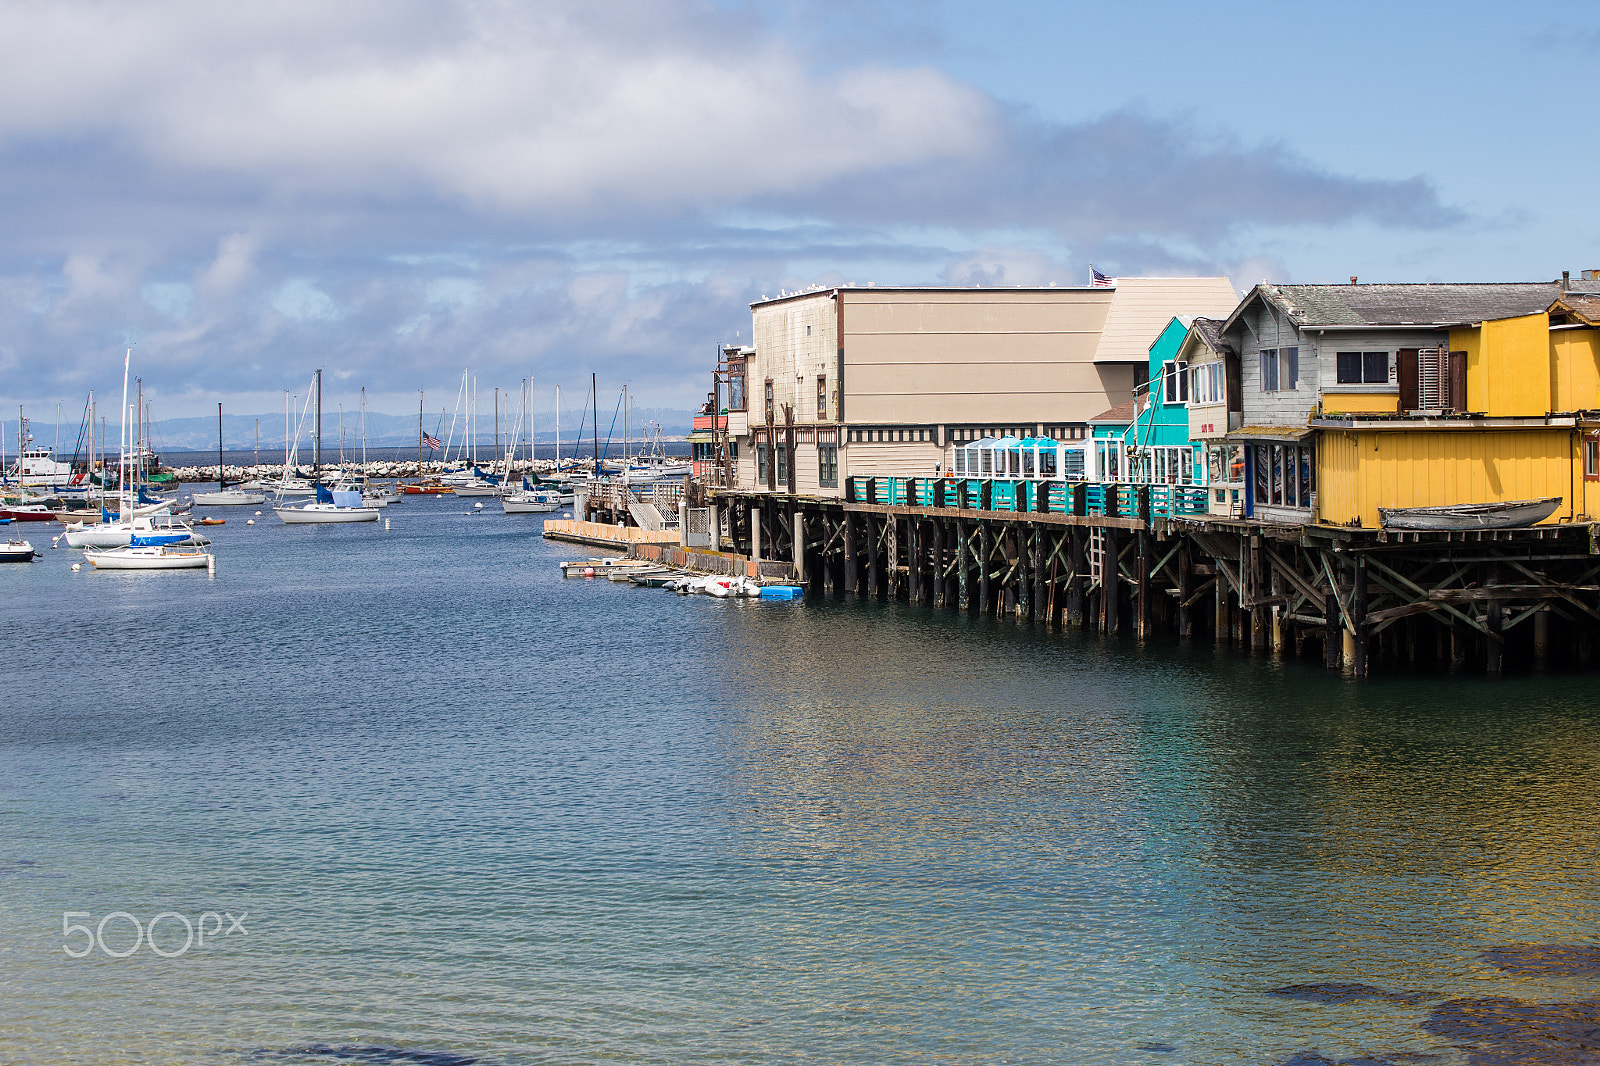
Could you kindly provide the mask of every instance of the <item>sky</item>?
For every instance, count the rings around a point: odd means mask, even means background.
[[[939,0],[549,0],[279,0],[265,5],[202,0],[0,0],[0,411],[77,415],[89,390],[114,414],[126,344],[156,418],[276,412],[322,367],[327,408],[367,390],[373,411],[452,408],[466,367],[483,397],[535,380],[535,418],[547,419],[557,383],[574,410],[597,373],[604,410],[625,382],[640,406],[689,407],[704,397],[717,344],[749,337],[749,301],[812,285],[1084,285],[1092,265],[1111,275],[1227,274],[1241,290],[1257,282],[1546,280],[1600,266],[1600,218],[1592,194],[1600,160],[1590,117],[1600,53],[1600,9],[1478,3],[964,4]]]

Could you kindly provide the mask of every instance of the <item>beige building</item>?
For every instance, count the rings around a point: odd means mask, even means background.
[[[810,291],[752,304],[753,346],[724,350],[730,373],[729,434],[737,447],[739,488],[825,496],[842,496],[846,476],[928,476],[949,468],[951,444],[1006,434],[1073,440],[1088,436],[1088,418],[1131,398],[1147,371],[1149,346],[1174,315],[1224,317],[1239,301],[1227,277],[1204,278],[1120,278],[1113,287],[1004,289],[851,287]]]

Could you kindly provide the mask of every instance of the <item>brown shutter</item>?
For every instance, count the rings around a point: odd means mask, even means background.
[[[1450,351],[1448,355],[1449,409],[1459,413],[1464,413],[1468,410],[1467,397],[1467,353],[1463,351]]]
[[[1227,411],[1237,413],[1242,413],[1242,380],[1241,361],[1238,355],[1226,354],[1223,359],[1225,370]]]
[[[1401,413],[1417,410],[1419,403],[1419,350],[1414,348],[1402,348],[1397,351],[1396,362],[1396,371],[1399,393],[1399,409]]]

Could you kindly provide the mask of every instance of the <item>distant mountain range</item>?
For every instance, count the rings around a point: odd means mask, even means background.
[[[203,451],[217,447],[217,423],[214,417],[160,419],[152,424],[151,433],[155,450]],[[367,443],[373,447],[413,447],[417,442],[417,416],[367,412]],[[643,440],[647,426],[659,422],[664,438],[681,438],[691,432],[693,415],[691,411],[660,408],[634,408],[628,427],[633,440]],[[223,414],[224,447],[228,451],[250,451],[255,447],[258,416]],[[279,413],[259,415],[261,448],[281,449],[285,446],[283,414]],[[340,447],[339,417],[323,412],[323,446],[325,454]],[[346,449],[361,447],[359,414],[344,413],[344,442]],[[451,436],[450,418],[433,415],[423,424],[426,432],[450,443]],[[571,442],[578,433],[582,412],[562,413],[562,441]],[[490,445],[494,439],[492,419],[480,417],[474,431],[479,446]],[[541,443],[553,443],[556,434],[547,417],[541,417],[536,439]],[[78,430],[74,427],[70,440],[63,425],[62,450],[69,453]],[[602,446],[608,438],[609,415],[603,415],[599,433]],[[591,440],[596,428],[585,419],[582,425],[583,440]],[[619,419],[610,439],[620,441],[624,431]],[[301,448],[310,446],[310,425],[301,434]],[[460,443],[465,429],[459,420],[454,433],[455,443]],[[116,428],[111,427],[111,448],[115,449]],[[31,423],[39,440],[38,423]],[[502,422],[502,441],[507,430]]]

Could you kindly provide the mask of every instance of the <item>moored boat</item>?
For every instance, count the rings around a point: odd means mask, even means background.
[[[1536,524],[1550,517],[1562,503],[1562,497],[1544,499],[1407,508],[1379,508],[1380,523],[1384,529],[1414,531],[1452,531],[1525,528]]]
[[[208,568],[214,558],[207,552],[164,544],[145,542],[143,538],[136,538],[131,544],[125,547],[86,551],[83,556],[95,569],[140,570],[159,570]]]
[[[274,511],[285,524],[340,524],[376,521],[380,517],[378,508],[362,506],[361,492],[353,490],[332,492],[318,485],[316,501],[297,507],[275,507]]]
[[[8,541],[0,542],[0,563],[13,562],[31,562],[37,557],[37,553],[29,541],[14,538]]]

